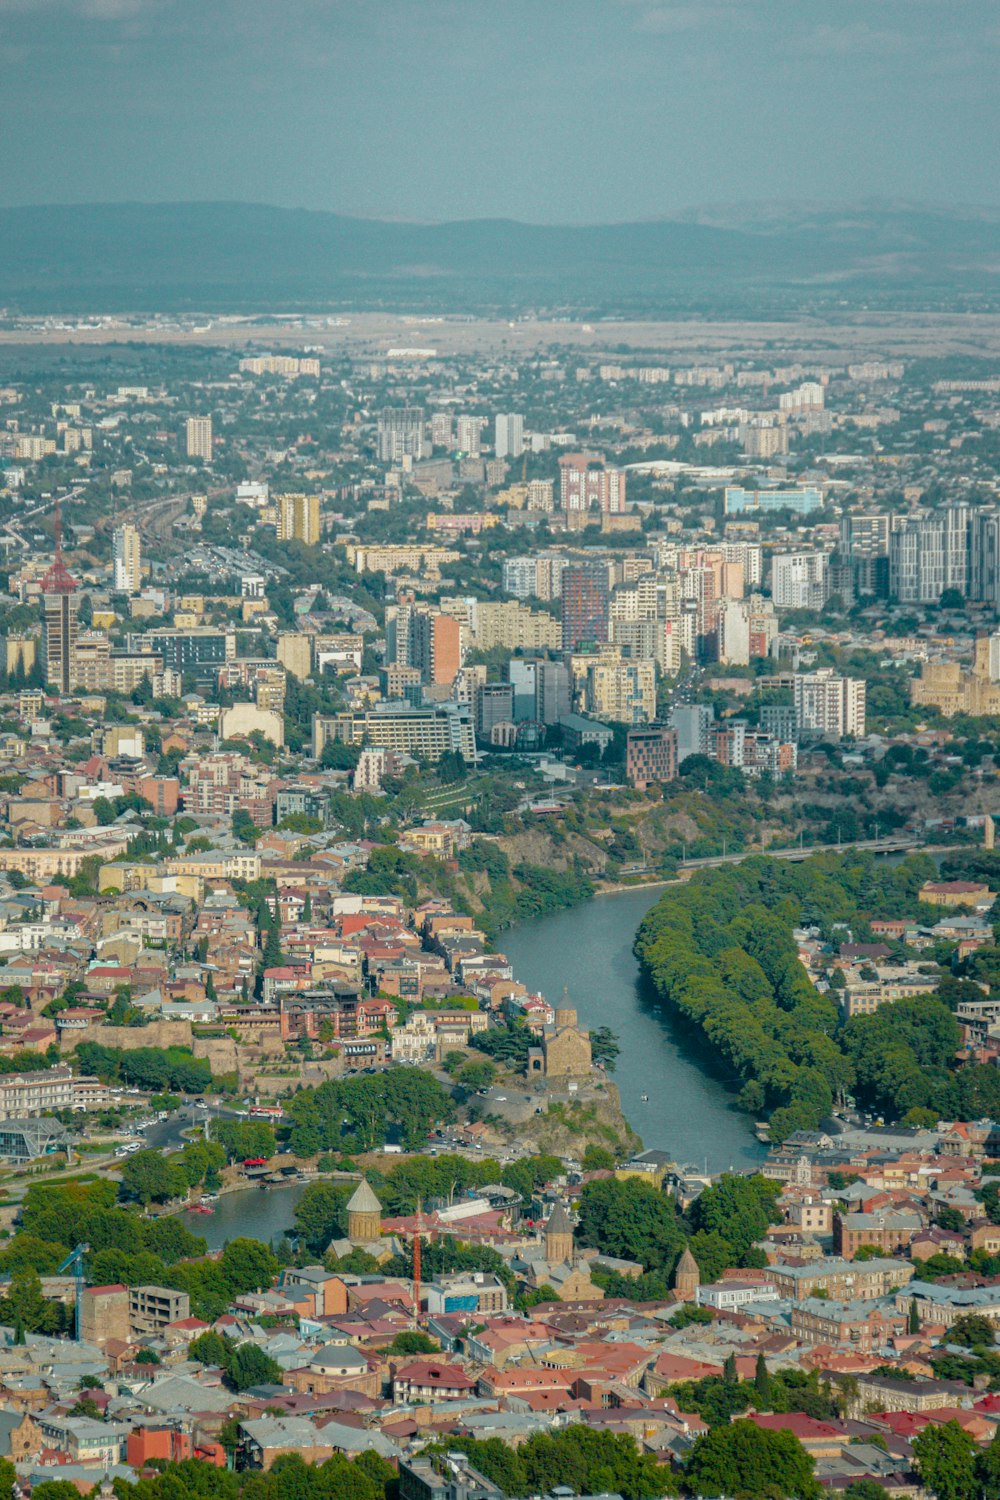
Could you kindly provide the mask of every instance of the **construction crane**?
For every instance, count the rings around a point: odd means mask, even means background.
[[[58,1268],[57,1274],[63,1274],[69,1271],[75,1276],[76,1289],[75,1294],[75,1337],[77,1342],[81,1342],[82,1297],[84,1286],[84,1256],[91,1248],[86,1244],[80,1244],[72,1251]]]

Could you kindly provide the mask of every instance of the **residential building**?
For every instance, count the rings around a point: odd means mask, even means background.
[[[137,527],[128,521],[113,529],[113,586],[116,591],[130,595],[137,594],[141,587],[141,543]]]
[[[311,546],[319,543],[321,531],[321,513],[319,496],[314,494],[291,493],[275,496],[277,538],[282,541],[295,540]]]
[[[523,415],[514,413],[497,414],[495,421],[495,453],[498,458],[519,458],[524,452],[523,424]]]
[[[829,738],[863,737],[865,730],[865,703],[866,685],[864,680],[841,677],[831,668],[822,668],[810,674],[795,673],[793,686],[796,726],[798,738]]]
[[[819,552],[798,552],[785,554],[777,554],[772,558],[771,590],[774,606],[779,609],[796,609],[821,610],[828,597],[828,556]]]
[[[416,407],[383,408],[378,417],[377,428],[377,456],[382,463],[399,464],[405,458],[419,459],[431,456],[424,434],[424,418],[423,409]]]
[[[562,616],[562,651],[574,651],[583,643],[601,644],[608,641],[609,627],[609,597],[607,568],[601,565],[573,566],[563,568],[561,580]]]
[[[559,461],[560,473],[560,507],[566,513],[585,513],[595,508],[608,515],[623,514],[626,509],[626,475],[624,470],[606,467],[598,456],[586,453],[565,454]]]
[[[480,456],[481,448],[482,418],[470,415],[458,415],[456,423],[456,445],[460,454],[474,458]]]
[[[937,604],[945,590],[955,590],[964,597],[968,595],[970,571],[970,507],[964,504],[950,506],[930,516],[901,518],[889,537],[889,587],[891,596],[902,604]]]
[[[67,693],[75,684],[78,623],[78,606],[77,585],[64,564],[57,533],[55,560],[41,581],[41,592],[43,617],[44,662],[46,682],[60,692]]]
[[[587,672],[584,697],[588,711],[616,723],[633,724],[649,723],[656,715],[656,670],[654,661],[622,659],[618,654],[602,654],[590,663]]]
[[[688,756],[696,754],[707,755],[711,752],[711,733],[714,717],[714,710],[711,705],[696,704],[675,706],[671,711],[669,722],[677,737],[677,761],[679,766]]]
[[[186,444],[186,453],[189,458],[197,458],[207,463],[211,463],[213,456],[213,438],[212,417],[192,417],[187,419],[185,428]]]

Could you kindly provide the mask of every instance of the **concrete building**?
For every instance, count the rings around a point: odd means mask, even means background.
[[[424,708],[415,708],[403,703],[384,703],[368,711],[327,716],[315,715],[313,722],[313,755],[319,759],[326,744],[332,741],[361,745],[365,744],[401,752],[435,764],[447,751],[458,751],[470,765],[476,761],[474,733],[468,705],[446,703]]]
[[[771,590],[774,606],[779,609],[805,609],[818,611],[822,609],[828,597],[828,559],[826,554],[814,551],[783,554],[777,554],[772,558]]]
[[[626,775],[630,785],[639,790],[645,790],[648,785],[668,782],[676,778],[678,761],[678,738],[676,729],[664,725],[650,726],[642,728],[630,729],[627,734],[626,749]]]
[[[495,423],[495,453],[498,458],[520,458],[524,450],[523,427],[523,415],[514,413],[496,415]]]
[[[709,705],[696,704],[677,706],[672,709],[669,722],[677,737],[677,760],[679,766],[688,756],[696,754],[707,755],[711,752],[711,731],[714,718],[714,709]]]
[[[311,638],[308,634],[293,632],[281,632],[278,637],[276,658],[286,671],[300,680],[306,680],[311,674],[312,667],[311,658]]]
[[[211,417],[192,417],[187,419],[185,428],[186,450],[188,458],[197,458],[207,463],[211,463],[213,456],[213,430]]]
[[[584,699],[588,711],[618,724],[641,724],[650,722],[656,714],[656,669],[653,660],[627,660],[601,654],[588,666],[584,691]]]
[[[319,543],[321,531],[321,513],[319,496],[314,494],[292,493],[279,495],[275,498],[277,539],[282,541],[295,540],[311,546]]]
[[[866,685],[863,680],[841,677],[830,668],[822,668],[810,674],[795,673],[793,686],[796,728],[799,739],[861,737],[865,734],[865,703]]]
[[[607,568],[601,565],[567,566],[561,576],[562,624],[562,650],[575,651],[581,643],[604,644],[609,638],[609,597]]]
[[[141,544],[138,530],[132,523],[126,522],[114,529],[113,538],[113,584],[115,591],[131,595],[139,593],[141,586]]]
[[[889,535],[889,587],[891,596],[903,604],[937,604],[945,590],[956,590],[964,597],[968,596],[970,573],[970,508],[966,505],[952,505],[931,516],[902,518]]]
[[[405,458],[421,459],[430,456],[430,448],[424,436],[424,413],[420,407],[384,408],[377,418],[377,455],[380,461],[385,463],[398,464]]]

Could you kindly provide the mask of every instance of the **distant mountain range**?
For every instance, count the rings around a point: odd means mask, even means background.
[[[461,311],[585,308],[599,314],[647,315],[693,311],[735,312],[852,305],[914,307],[992,306],[1000,297],[1000,211],[896,205],[883,207],[714,209],[658,221],[586,226],[539,226],[507,220],[475,220],[438,224],[400,223],[251,204],[216,202],[147,205],[134,203],[28,207],[0,210],[0,305],[20,311],[276,310],[333,305]]]

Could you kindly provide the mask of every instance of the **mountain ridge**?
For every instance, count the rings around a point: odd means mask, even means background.
[[[458,310],[507,306],[675,307],[686,298],[722,304],[770,297],[805,303],[832,288],[869,300],[872,295],[941,298],[948,294],[994,298],[1000,291],[1000,211],[895,205],[885,207],[764,205],[691,211],[718,219],[743,214],[742,226],[685,216],[605,224],[544,226],[501,217],[426,223],[367,218],[233,201],[41,205],[4,209],[0,215],[0,304],[21,311],[122,310],[330,305],[446,305]]]

